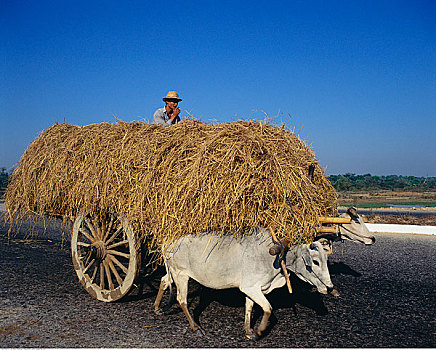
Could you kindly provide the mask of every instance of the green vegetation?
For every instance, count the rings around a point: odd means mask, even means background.
[[[339,198],[339,206],[347,207],[354,206],[361,208],[369,209],[378,208],[390,208],[395,205],[397,208],[401,208],[406,209],[414,207],[418,208],[423,207],[433,208],[436,207],[436,202],[421,202],[413,200],[397,202],[396,200],[392,200],[388,202],[380,202],[368,203],[359,199],[355,200],[350,200]]]
[[[372,176],[371,174],[357,175],[351,173],[347,173],[343,175],[332,175],[328,176],[328,179],[338,192],[361,191],[436,191],[436,177],[426,177],[404,176],[395,175],[381,176]]]
[[[6,168],[2,167],[0,169],[0,198],[2,197],[6,189],[8,182],[8,173],[6,172]]]

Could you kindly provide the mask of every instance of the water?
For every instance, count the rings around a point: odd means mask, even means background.
[[[418,217],[420,217],[428,215],[436,215],[436,211],[426,211],[406,210],[408,209],[400,210],[389,210],[388,208],[384,209],[374,209],[358,208],[358,210],[357,210],[359,214],[368,215],[374,214],[383,215],[408,215]],[[343,209],[339,208],[337,212],[342,213],[346,211],[346,209]],[[415,208],[418,206],[410,206]]]
[[[404,209],[413,208],[423,208],[426,206],[422,205],[411,205],[395,204],[387,204],[387,206],[395,208],[406,208]]]

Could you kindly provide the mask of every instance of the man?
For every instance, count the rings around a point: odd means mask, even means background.
[[[169,91],[167,95],[162,99],[166,103],[165,107],[156,110],[153,116],[153,123],[160,124],[166,126],[180,122],[179,112],[180,114],[180,108],[178,108],[178,103],[183,100],[180,99],[176,91]]]

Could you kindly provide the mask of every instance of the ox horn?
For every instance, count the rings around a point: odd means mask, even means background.
[[[355,207],[351,207],[347,209],[347,213],[351,216],[354,217],[358,217],[357,209]]]

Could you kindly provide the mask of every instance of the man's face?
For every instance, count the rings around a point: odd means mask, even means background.
[[[166,105],[170,111],[171,113],[178,105],[178,101],[176,100],[175,100],[170,99],[166,100]]]

